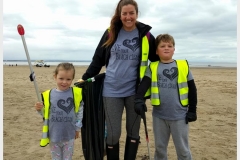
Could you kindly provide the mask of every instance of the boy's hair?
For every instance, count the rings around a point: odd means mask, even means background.
[[[75,76],[75,69],[72,63],[61,63],[59,64],[58,64],[54,72],[54,76],[56,76],[58,74],[59,70],[73,70],[73,80]]]
[[[163,42],[168,42],[172,43],[175,48],[175,43],[174,39],[171,35],[167,34],[161,34],[157,36],[155,41],[156,47],[160,44],[161,40]]]

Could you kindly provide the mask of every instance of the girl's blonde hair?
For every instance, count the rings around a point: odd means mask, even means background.
[[[72,63],[61,63],[59,64],[58,64],[54,72],[54,76],[56,76],[58,74],[59,70],[68,70],[66,71],[70,70],[73,70],[73,80],[75,76],[75,68]]]

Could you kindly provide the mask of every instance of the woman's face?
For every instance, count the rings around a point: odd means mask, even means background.
[[[123,24],[123,28],[127,31],[131,31],[136,28],[136,25],[135,25],[137,18],[138,14],[137,16],[136,10],[134,5],[128,4],[130,5],[126,5],[122,7],[121,14],[120,18]]]

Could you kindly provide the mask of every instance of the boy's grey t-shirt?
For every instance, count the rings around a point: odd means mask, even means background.
[[[75,131],[76,115],[74,109],[74,105],[72,89],[70,87],[68,90],[64,91],[60,91],[56,89],[52,89],[51,93],[50,94],[50,101],[51,105],[50,109],[49,126],[49,133],[50,141],[53,142],[58,142],[69,141],[70,139],[74,139],[75,135]]]
[[[122,28],[119,33],[116,41],[112,47],[108,66],[107,65],[106,72],[104,82],[103,92],[103,96],[108,97],[125,97],[133,95],[136,93],[136,85],[137,73],[138,66],[140,62],[140,50],[139,48],[140,44],[139,37],[139,33],[137,28],[130,32],[126,31]]]
[[[174,61],[170,63],[162,63],[160,62],[158,66],[158,71],[157,75],[158,79],[158,85],[160,96],[160,105],[158,106],[154,106],[153,109],[152,115],[159,118],[167,120],[178,120],[185,119],[187,111],[188,108],[181,105],[179,98],[177,82],[178,76],[178,69],[175,61]],[[146,71],[145,76],[147,76],[151,78],[152,74],[150,68],[148,67]],[[193,77],[189,69],[188,80],[188,81],[193,79]]]

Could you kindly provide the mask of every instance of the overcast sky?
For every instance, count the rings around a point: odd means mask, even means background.
[[[89,0],[85,1],[79,0],[23,0],[19,1],[15,0],[3,0],[3,60],[26,59],[26,55],[21,38],[17,31],[17,25],[22,24],[25,30],[25,39],[31,60],[91,60],[97,45],[104,31],[108,27],[118,1],[112,0]],[[151,33],[155,36],[164,33],[169,33],[174,37],[176,42],[174,59],[186,59],[190,61],[237,62],[237,0],[141,0],[136,0],[139,6],[139,11],[138,21],[148,24],[152,26]]]

